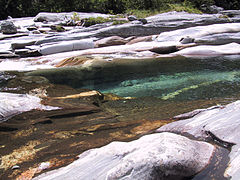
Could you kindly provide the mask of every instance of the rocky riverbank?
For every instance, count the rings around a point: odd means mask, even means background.
[[[71,177],[81,179],[162,179],[191,178],[196,180],[205,179],[239,179],[239,156],[238,125],[239,91],[240,11],[227,11],[221,10],[216,14],[191,14],[184,12],[169,12],[141,19],[132,16],[120,17],[96,13],[41,13],[34,17],[10,19],[1,22],[0,53],[0,124],[0,152],[1,156],[0,179],[65,179]],[[123,91],[121,96],[107,92],[114,87],[118,89],[112,92]],[[96,91],[102,86],[106,86],[106,93]],[[105,21],[99,25],[98,18]],[[134,92],[132,96],[124,92]],[[192,94],[187,98],[183,97],[187,94]],[[223,106],[234,101],[234,103]]]

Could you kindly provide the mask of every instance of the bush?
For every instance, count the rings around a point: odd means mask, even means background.
[[[171,9],[178,10],[192,11],[194,12],[196,8],[199,8],[202,4],[211,5],[215,4],[226,9],[240,9],[240,2],[237,0],[80,0],[58,0],[57,3],[53,0],[0,0],[0,19],[4,19],[9,15],[13,17],[34,16],[39,12],[68,12],[72,11],[87,12],[93,12],[110,13],[112,14],[128,12],[132,9],[137,10],[146,10],[145,12],[153,11],[157,12],[171,10]],[[189,5],[190,2],[191,8]]]

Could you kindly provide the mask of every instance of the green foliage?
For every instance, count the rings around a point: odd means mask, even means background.
[[[89,18],[84,19],[84,26],[88,27],[96,24],[100,24],[108,22],[111,22],[111,19],[107,18],[100,17],[96,17],[96,18],[91,17]]]
[[[57,2],[54,0],[0,0],[0,19],[4,19],[9,15],[13,17],[34,16],[40,12],[70,12],[74,11],[83,12],[97,12],[114,14],[127,12],[130,13],[131,11],[136,14],[138,14],[138,17],[144,17],[147,15],[154,14],[157,12],[165,12],[170,10],[194,12],[200,12],[196,10],[203,4],[210,5],[216,5],[224,8],[225,9],[240,9],[240,4],[239,0],[133,0],[80,0],[58,0]],[[77,18],[76,16],[72,18]]]
[[[168,4],[169,9],[166,10],[171,11],[176,11],[180,12],[183,11],[191,13],[201,14],[202,13],[199,9],[195,8],[193,4],[190,2],[184,1],[184,2],[180,4],[181,3],[173,4]]]
[[[112,26],[113,25],[118,25],[128,23],[130,21],[124,20],[120,20],[122,21],[118,20],[113,20]]]
[[[126,11],[127,14],[131,14],[134,15],[139,18],[146,18],[146,17],[161,13],[171,11],[176,11],[180,12],[181,11],[185,11],[191,13],[195,13],[200,14],[202,13],[199,9],[195,8],[193,4],[191,2],[185,1],[181,3],[168,3],[162,8],[151,10],[146,10],[130,9]]]
[[[71,18],[72,20],[76,22],[81,21],[81,19],[78,13],[76,12],[74,12]]]

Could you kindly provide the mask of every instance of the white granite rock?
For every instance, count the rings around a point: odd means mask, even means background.
[[[41,104],[41,99],[37,97],[26,94],[21,94],[5,93],[1,92],[0,95],[0,122],[6,120],[11,117],[18,114],[35,109],[42,110],[48,110],[59,109],[56,107],[45,106]]]
[[[170,133],[159,133],[155,134],[147,135],[139,139],[131,142],[113,142],[106,146],[100,148],[87,151],[80,155],[78,160],[67,166],[41,175],[33,179],[45,180],[76,179],[83,180],[88,179],[108,180],[119,179],[133,179],[137,180],[148,179],[168,179],[174,177],[180,179],[183,177],[189,177],[197,173],[207,166],[215,149],[213,145],[203,142],[191,140],[182,136]]]
[[[240,174],[240,133],[239,135],[240,129],[240,101],[235,102],[228,105],[224,108],[220,108],[210,109],[206,111],[200,113],[192,118],[171,123],[164,126],[158,129],[157,132],[166,132],[164,131],[179,133],[187,133],[192,135],[203,140],[211,138],[224,146],[229,147],[233,145],[229,156],[230,160],[228,167],[225,172],[225,177],[231,177],[234,179],[238,179]]]

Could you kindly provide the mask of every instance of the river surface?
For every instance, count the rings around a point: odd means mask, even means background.
[[[4,71],[0,72],[0,88],[2,92],[17,93],[24,93],[34,92],[38,95],[48,94],[48,98],[44,99],[44,104],[62,108],[52,111],[44,111],[34,110],[17,115],[0,124],[0,153],[3,159],[0,170],[0,179],[14,179],[29,171],[32,167],[36,167],[42,162],[49,162],[53,164],[52,169],[67,165],[75,159],[77,155],[86,150],[93,148],[100,147],[114,141],[129,141],[140,137],[153,131],[164,124],[174,121],[171,117],[200,108],[205,108],[219,104],[226,104],[239,99],[240,93],[240,56],[221,56],[223,57],[199,58],[189,58],[169,59],[168,62],[159,60],[158,66],[159,71],[149,69],[143,73],[131,73],[127,76],[118,80],[117,76],[111,82],[107,81],[103,83],[96,83],[84,86],[78,86],[74,77],[71,80],[76,82],[72,85],[69,78],[67,83],[64,79],[61,84],[55,84],[53,80],[48,81],[46,77],[32,76],[28,76],[25,72],[9,71]],[[77,96],[66,97],[68,95],[73,95],[85,91],[84,89],[97,90],[105,94],[104,99],[94,98],[80,98]],[[21,168],[15,171],[10,168],[15,165],[19,165]],[[214,176],[219,178],[219,173],[224,172],[224,167],[218,174]],[[206,179],[213,173],[208,173],[205,178]],[[209,171],[215,172],[213,166]],[[63,99],[55,97],[64,97]],[[220,178],[224,177],[220,174]]]

